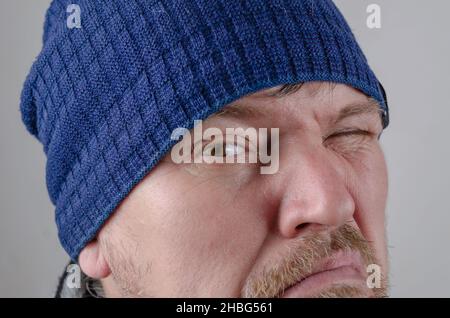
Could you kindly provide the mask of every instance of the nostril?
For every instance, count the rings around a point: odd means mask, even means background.
[[[303,223],[296,226],[296,231],[300,231],[307,227],[309,224],[310,223]]]

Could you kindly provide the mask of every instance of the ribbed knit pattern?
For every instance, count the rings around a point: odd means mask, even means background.
[[[46,181],[51,200],[56,205],[56,221],[61,243],[74,261],[81,250],[93,237],[120,202],[169,150],[175,142],[170,139],[171,132],[178,127],[192,128],[194,119],[204,119],[229,103],[249,93],[282,84],[312,81],[328,81],[347,84],[376,99],[385,113],[384,126],[388,125],[388,109],[379,84],[343,17],[330,0],[54,0],[47,12],[43,48],[32,68],[24,86],[21,103],[22,118],[28,130],[40,140],[47,156]],[[72,3],[80,5],[82,28],[68,29],[66,7]]]

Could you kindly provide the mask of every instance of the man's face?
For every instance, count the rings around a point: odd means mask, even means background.
[[[203,128],[216,127],[225,132],[225,128],[279,128],[279,170],[273,174],[261,174],[258,164],[244,163],[224,164],[191,163],[175,164],[169,153],[132,191],[102,229],[98,237],[102,251],[112,272],[102,283],[108,296],[201,297],[227,297],[378,296],[384,294],[387,274],[387,256],[385,234],[385,206],[387,194],[387,170],[378,138],[383,129],[378,109],[367,96],[347,86],[309,83],[294,93],[281,97],[272,95],[279,87],[241,98],[220,115],[213,116],[203,122]],[[366,267],[373,262],[382,268],[382,288],[368,289]]]

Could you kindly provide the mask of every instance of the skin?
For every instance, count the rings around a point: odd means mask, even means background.
[[[178,297],[239,297],[246,279],[286,257],[290,247],[300,239],[316,233],[330,233],[345,224],[357,230],[370,244],[385,279],[388,271],[385,231],[385,209],[388,187],[385,159],[379,142],[382,126],[378,111],[351,115],[339,122],[335,122],[339,112],[349,104],[366,104],[371,101],[367,96],[355,89],[342,84],[308,83],[294,93],[281,97],[272,96],[281,88],[276,87],[241,98],[232,105],[238,110],[213,117],[203,122],[203,130],[209,127],[280,128],[280,154],[279,171],[271,175],[261,175],[257,164],[174,164],[169,154],[134,188],[99,232],[97,238],[84,248],[79,258],[80,267],[90,277],[101,279],[107,296],[111,297],[132,296]],[[353,133],[337,135],[341,130],[366,131],[370,134]],[[318,288],[324,290],[329,287],[324,285]]]

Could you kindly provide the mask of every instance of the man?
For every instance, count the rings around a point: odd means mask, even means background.
[[[385,208],[387,193],[387,171],[379,139],[389,121],[386,97],[343,17],[331,1],[290,0],[126,1],[79,1],[80,27],[71,29],[65,22],[70,1],[54,0],[48,12],[44,35],[44,48],[31,70],[24,87],[21,107],[23,119],[29,131],[40,139],[48,158],[47,184],[52,201],[56,206],[56,220],[62,245],[86,275],[88,284],[71,295],[84,296],[87,292],[108,297],[382,297],[387,295],[387,257],[385,233]],[[63,277],[58,296],[68,296]]]

